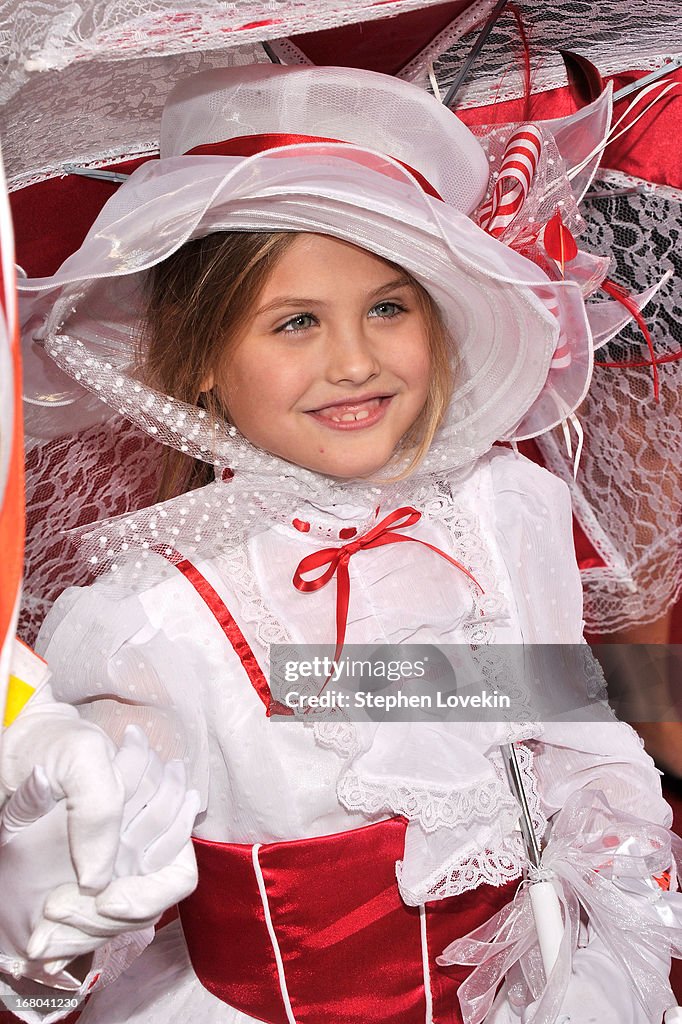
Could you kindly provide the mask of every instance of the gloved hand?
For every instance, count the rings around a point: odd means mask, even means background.
[[[81,720],[75,708],[54,701],[49,685],[45,685],[29,702],[17,718],[3,733],[0,745],[0,790],[5,796],[15,792],[38,764],[43,771],[39,788],[46,784],[55,801],[64,797],[71,856],[79,883],[85,891],[101,891],[111,880],[117,853],[125,794],[121,779],[112,765],[118,749],[105,733],[96,726]],[[45,799],[34,791],[31,799]]]
[[[629,978],[613,960],[599,939],[595,936],[588,946],[575,950],[572,975],[560,1009],[558,1020],[565,1024],[652,1024],[652,1019],[637,998]],[[532,1018],[536,1004],[532,1003],[523,1011],[521,1019],[523,1024]]]
[[[577,950],[574,955],[572,974],[556,1020],[556,1024],[651,1024],[650,1020],[634,995],[626,977],[621,973],[611,959],[598,946],[587,949],[583,948]],[[506,985],[498,995],[483,1024],[529,1024],[534,1020],[538,1002],[520,1005],[510,994]]]
[[[70,959],[98,948],[120,932],[143,929],[154,923],[165,909],[189,893],[196,883],[196,867],[189,837],[199,804],[198,793],[186,790],[184,767],[176,761],[164,766],[148,746],[145,734],[135,726],[127,728],[122,746],[112,763],[124,782],[126,798],[115,870],[119,877],[95,897],[80,889],[71,861],[64,800],[55,803],[41,767],[35,769],[30,778],[19,788],[3,811],[0,838],[0,943],[4,969],[56,987],[76,989],[81,983],[63,970]]]

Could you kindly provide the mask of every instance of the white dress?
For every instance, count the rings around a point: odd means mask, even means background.
[[[522,728],[509,723],[408,722],[384,724],[274,722],[268,717],[231,644],[188,579],[178,572],[147,590],[124,597],[104,578],[91,588],[67,590],[56,603],[41,632],[38,649],[51,665],[56,698],[82,704],[82,711],[118,740],[128,721],[140,723],[164,757],[184,757],[205,804],[194,834],[208,840],[247,844],[314,837],[348,830],[398,813],[410,818],[400,876],[402,894],[414,903],[467,890],[484,881],[499,885],[520,873],[523,860],[514,807],[501,767],[499,744],[518,737],[531,739],[538,821],[555,813],[573,791],[586,787],[602,789],[613,807],[668,827],[671,813],[661,796],[659,776],[633,730],[613,720],[589,724],[553,723]],[[451,485],[445,480],[423,486],[413,501],[423,518],[406,533],[441,550],[470,569],[484,593],[444,558],[421,544],[397,543],[356,552],[350,561],[351,590],[345,642],[390,644],[581,643],[581,586],[572,547],[570,503],[567,488],[550,474],[508,450],[497,448]],[[295,590],[291,577],[301,559],[317,549],[340,545],[339,530],[363,529],[369,511],[340,506],[328,511],[305,505],[292,509],[292,526],[279,522],[253,536],[249,543],[196,566],[230,610],[261,667],[267,667],[269,643],[332,643],[335,635],[335,581],[311,594]],[[201,1020],[225,1024],[244,1024],[251,1019],[217,999],[195,979],[178,923],[166,927],[119,979],[91,996],[81,1024]],[[601,1020],[645,1020],[613,964],[613,985],[601,972]]]

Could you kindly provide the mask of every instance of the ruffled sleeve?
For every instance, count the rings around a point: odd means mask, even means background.
[[[196,650],[151,622],[145,604],[163,601],[170,606],[168,595],[155,592],[172,588],[172,580],[158,585],[151,593],[122,596],[103,579],[90,588],[70,588],[61,595],[46,618],[36,646],[51,668],[54,698],[77,706],[82,716],[100,726],[119,744],[127,724],[137,724],[146,732],[151,746],[162,760],[181,759],[187,764],[188,784],[199,791],[205,807],[208,783],[207,728],[202,712],[201,690],[204,682]]]

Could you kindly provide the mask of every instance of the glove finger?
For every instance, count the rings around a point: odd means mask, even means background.
[[[75,885],[69,884],[56,888],[46,901],[43,913],[45,920],[54,923],[68,926],[92,938],[108,939],[124,931],[148,925],[154,921],[149,915],[140,914],[132,928],[129,919],[120,922],[112,916],[104,916],[99,913],[94,897],[82,894]]]
[[[70,958],[63,958],[61,959],[57,959],[45,960],[42,966],[46,975],[55,976],[59,974],[63,971],[70,961]]]
[[[164,764],[155,752],[149,748],[146,736],[145,743],[146,747],[144,764],[135,780],[130,779],[129,790],[123,812],[122,831],[128,828],[130,824],[145,807],[154,796],[163,780]],[[141,761],[142,748],[138,748],[137,755]],[[124,760],[124,770],[127,768]]]
[[[10,840],[12,836],[47,813],[56,805],[47,776],[41,766],[35,766],[32,772],[21,784],[12,796],[2,811],[2,826],[0,832],[0,846]]]
[[[124,786],[113,764],[112,744],[105,735],[94,730],[79,736],[68,761],[60,771],[60,783],[67,801],[69,843],[76,873],[82,888],[92,891],[101,891],[111,879],[118,846],[124,799]]]
[[[148,763],[150,758],[150,749],[146,733],[138,725],[130,724],[124,730],[121,744],[114,758],[114,764],[124,784],[126,801],[129,801],[136,791],[147,770]]]
[[[144,861],[147,873],[152,873],[161,870],[164,866],[173,862],[179,854],[191,835],[197,815],[200,809],[201,801],[199,792],[195,790],[189,790],[186,794],[182,806],[177,814],[176,819],[169,828],[149,845],[145,851]]]
[[[182,808],[186,792],[186,774],[184,766],[181,761],[172,761],[163,766],[162,775],[157,789],[133,820],[129,821],[122,833],[121,840],[127,846],[142,853],[157,837],[171,827]]]
[[[183,899],[196,888],[197,876],[196,862],[192,843],[187,843],[173,863],[152,874],[115,879],[107,889],[96,897],[96,906],[102,915],[132,922],[158,918],[166,909]]]
[[[82,954],[91,952],[108,942],[111,936],[94,936],[87,933],[78,928],[59,922],[43,920],[37,926],[32,934],[27,947],[28,956],[32,960],[47,960],[60,963],[66,962]],[[133,926],[128,924],[128,931]]]

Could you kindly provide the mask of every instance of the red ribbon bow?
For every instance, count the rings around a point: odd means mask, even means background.
[[[435,546],[417,538],[394,532],[416,525],[422,514],[412,507],[402,507],[391,513],[373,527],[365,534],[353,541],[340,547],[322,549],[303,558],[295,570],[293,584],[299,592],[308,593],[322,589],[336,574],[337,584],[336,613],[336,645],[334,661],[338,661],[345,639],[350,597],[350,585],[349,562],[351,557],[361,550],[402,542],[417,543],[433,551],[467,576],[483,594],[483,589],[473,575],[460,563]],[[303,580],[303,574],[310,573],[325,566],[324,572],[312,580]]]

